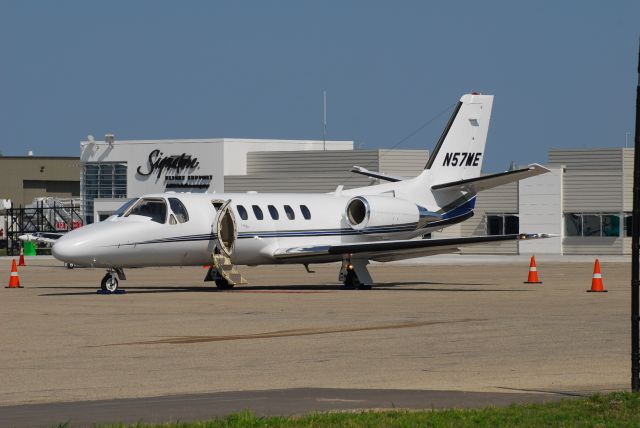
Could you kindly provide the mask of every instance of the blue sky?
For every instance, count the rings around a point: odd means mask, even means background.
[[[78,155],[80,140],[90,133],[100,138],[108,131],[123,139],[225,137],[322,139],[322,89],[328,92],[328,139],[352,139],[362,148],[388,148],[456,102],[462,93],[474,91],[496,94],[484,170],[504,170],[512,159],[518,163],[545,162],[549,147],[623,147],[627,131],[633,140],[637,50],[640,31],[640,1],[495,2],[491,1],[430,2],[426,1],[108,1],[0,1],[0,150],[6,155],[24,155],[30,149],[38,155]],[[449,114],[445,113],[397,148],[432,148]]]

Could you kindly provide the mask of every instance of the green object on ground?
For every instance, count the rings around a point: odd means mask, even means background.
[[[23,249],[24,247],[24,255],[27,256],[35,256],[36,254],[36,250],[35,246],[33,242],[25,241],[24,244]]]

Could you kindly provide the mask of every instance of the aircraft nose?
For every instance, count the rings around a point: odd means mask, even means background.
[[[75,239],[69,239],[68,237],[64,237],[55,242],[52,248],[52,255],[57,259],[66,262],[80,264],[84,254],[83,253],[81,242]]]

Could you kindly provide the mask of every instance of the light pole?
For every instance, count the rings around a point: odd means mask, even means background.
[[[638,58],[638,76],[636,96],[635,144],[634,147],[634,173],[633,196],[632,231],[632,257],[631,288],[631,373],[632,376],[631,383],[632,390],[637,392],[640,391],[640,355],[639,351],[640,343],[640,319],[639,315],[640,281],[640,45],[639,43]]]

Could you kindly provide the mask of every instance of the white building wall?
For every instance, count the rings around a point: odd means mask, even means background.
[[[224,192],[224,175],[245,175],[247,171],[247,153],[254,151],[295,151],[322,150],[325,146],[327,151],[338,150],[353,150],[353,141],[331,141],[305,140],[234,139],[221,138],[215,139],[138,140],[116,140],[111,146],[103,141],[81,141],[81,163],[102,162],[127,162],[127,196],[132,197],[165,191],[165,175],[177,175],[175,171],[165,171],[158,177],[156,172],[146,177],[136,172],[139,166],[143,172],[148,171],[149,155],[152,151],[158,149],[166,156],[186,154],[198,159],[199,165],[192,170],[182,171],[178,175],[201,176],[213,176],[208,189],[184,188],[174,188],[166,189],[178,192]]]
[[[150,153],[158,148],[165,156],[186,154],[198,159],[199,165],[194,169],[187,171],[181,171],[179,175],[209,175],[213,176],[209,189],[186,189],[182,191],[224,191],[223,139],[216,140],[150,140],[116,141],[111,146],[104,142],[82,142],[80,159],[81,163],[98,162],[127,162],[127,196],[131,198],[145,194],[165,191],[165,175],[175,175],[176,171],[165,171],[158,178],[156,173],[146,176],[137,173],[138,166],[142,172],[148,171],[148,162]],[[182,189],[168,189],[178,191]]]
[[[562,236],[563,232],[562,211],[562,167],[551,168],[551,172],[519,181],[519,229],[521,233],[547,233],[559,235],[557,237],[546,239],[526,241],[519,241],[519,252],[523,254],[562,254]]]

